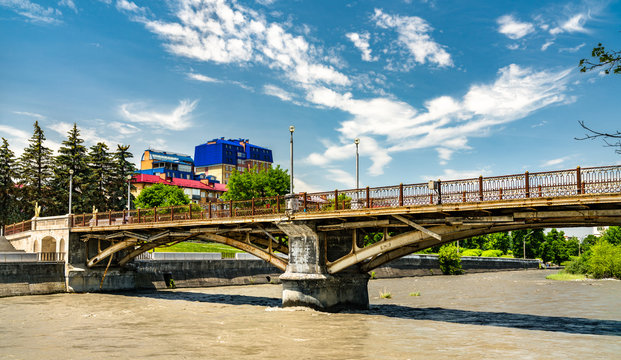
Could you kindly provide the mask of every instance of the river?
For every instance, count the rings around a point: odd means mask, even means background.
[[[262,285],[183,289],[115,294],[62,294],[0,298],[0,359],[229,359],[246,358],[277,359],[549,359],[621,359],[621,280],[559,282],[545,279],[552,271],[524,271],[484,273],[455,276],[435,276],[371,280],[369,284],[371,310],[331,314],[299,308],[280,308],[281,285]],[[390,299],[380,298],[379,291],[392,293]]]

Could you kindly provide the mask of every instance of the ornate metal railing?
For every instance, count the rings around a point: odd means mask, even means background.
[[[546,197],[577,196],[583,194],[621,193],[621,166],[607,166],[543,172],[516,174],[512,175],[444,181],[440,180],[423,183],[359,189],[337,190],[326,192],[295,194],[294,198],[297,202],[297,212],[317,212],[412,206],[423,206],[433,204],[448,204]],[[160,208],[102,212],[98,213],[72,215],[70,227],[92,227],[144,223],[156,223],[225,218],[250,217],[286,213],[286,198],[280,196],[239,201],[219,201],[200,206],[195,204]],[[28,221],[5,227],[5,234],[9,235],[31,229]]]
[[[28,221],[24,221],[17,223],[9,225],[6,225],[4,229],[4,235],[10,235],[23,232],[28,231],[32,229],[32,220],[26,220]]]

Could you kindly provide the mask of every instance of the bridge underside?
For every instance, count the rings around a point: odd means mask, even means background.
[[[429,206],[334,211],[323,213],[297,213],[287,216],[256,216],[251,218],[217,219],[158,224],[138,224],[74,229],[87,244],[87,266],[123,266],[140,254],[153,248],[191,240],[223,243],[250,253],[270,263],[283,271],[283,306],[303,305],[326,310],[342,307],[368,307],[366,288],[369,271],[397,258],[431,247],[478,235],[511,230],[540,228],[621,225],[621,194],[611,195],[581,195],[578,202],[575,198],[540,198]],[[365,238],[381,234],[381,240],[365,246]]]

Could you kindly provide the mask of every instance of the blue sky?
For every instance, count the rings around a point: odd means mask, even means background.
[[[294,125],[296,191],[315,191],[354,186],[354,137],[360,137],[361,186],[376,186],[441,179],[474,177],[621,163],[621,158],[599,141],[576,141],[584,132],[577,122],[583,120],[597,130],[619,130],[621,77],[596,72],[579,73],[577,65],[599,41],[614,49],[621,49],[621,5],[619,1],[322,1],[259,0],[255,1],[135,1],[119,0],[83,1],[73,0],[51,1],[0,0],[0,136],[7,138],[13,151],[20,154],[32,132],[33,121],[38,120],[47,134],[49,147],[57,149],[73,123],[77,123],[88,146],[102,140],[111,145],[129,143],[137,161],[146,147],[193,154],[194,146],[216,137],[245,138],[273,150],[275,163],[289,168],[289,125]]]

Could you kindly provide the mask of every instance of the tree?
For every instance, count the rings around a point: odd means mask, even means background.
[[[108,151],[108,146],[104,143],[100,142],[91,147],[88,156],[88,164],[91,170],[87,188],[87,197],[89,204],[102,211],[113,210],[112,192],[113,176],[113,164],[112,159]]]
[[[604,231],[601,237],[601,240],[607,241],[609,243],[613,245],[617,246],[621,245],[621,227],[617,226],[610,226],[609,228]]]
[[[13,223],[19,220],[19,215],[17,209],[17,189],[14,182],[15,174],[15,168],[14,153],[9,148],[8,141],[4,138],[2,138],[2,146],[0,146],[0,228],[5,225]]]
[[[120,210],[126,206],[127,200],[127,179],[128,175],[131,175],[137,170],[134,164],[127,159],[133,158],[133,154],[129,151],[130,145],[117,145],[117,150],[113,156],[113,169],[111,183],[111,190],[110,194],[111,198],[111,208]]]
[[[592,129],[586,125],[585,125],[584,121],[579,121],[580,126],[588,132],[582,137],[576,137],[575,140],[592,140],[602,138],[607,147],[617,147],[616,153],[621,154],[621,132],[617,131],[612,133],[601,132]]]
[[[607,50],[600,42],[592,51],[591,56],[597,59],[596,63],[586,59],[581,59],[579,63],[580,71],[584,72],[593,70],[597,68],[604,68],[604,74],[610,74],[611,69],[614,74],[621,74],[621,51]]]
[[[513,249],[512,249],[514,256],[519,258],[523,256],[523,245],[525,239],[526,258],[540,258],[540,248],[541,244],[545,241],[544,236],[543,229],[524,230],[516,230],[511,232],[512,241],[513,245]]]
[[[452,244],[448,244],[443,246],[439,251],[438,256],[439,265],[442,272],[446,275],[457,275],[462,273],[461,261],[461,257],[456,246]]]
[[[137,208],[145,209],[148,208],[173,206],[189,204],[190,200],[181,188],[173,186],[161,184],[156,184],[142,190],[135,202]]]
[[[500,250],[503,254],[507,254],[507,253],[511,248],[511,238],[507,232],[501,232],[497,233],[493,233],[486,236],[487,241],[484,245],[483,250]]]
[[[250,171],[241,172],[234,171],[231,176],[227,185],[228,191],[222,197],[223,200],[248,200],[253,198],[270,197],[280,195],[286,195],[289,191],[289,176],[286,170],[282,170],[279,165],[278,167],[259,171],[255,168]]]
[[[43,144],[46,139],[43,131],[36,120],[34,127],[33,135],[29,140],[29,145],[25,148],[23,153],[19,160],[18,169],[18,174],[19,184],[22,189],[23,198],[22,209],[26,217],[32,217],[34,214],[34,207],[37,202],[42,209],[42,214],[46,214],[52,209],[53,203],[53,199],[51,195],[50,180],[52,177],[52,151]]]
[[[559,265],[563,262],[570,259],[570,257],[567,253],[567,248],[566,243],[563,231],[560,232],[555,229],[551,229],[549,233],[544,236],[545,240],[540,246],[540,255],[541,259],[545,262],[552,262]]]
[[[67,139],[63,141],[61,146],[55,159],[53,186],[54,190],[54,199],[56,207],[55,212],[59,214],[67,213],[66,203],[68,205],[70,177],[72,183],[72,213],[84,213],[91,212],[92,207],[89,201],[86,187],[91,177],[91,173],[87,161],[87,154],[86,147],[83,145],[84,141],[80,136],[80,132],[75,122],[67,134]],[[70,176],[70,171],[74,174]]]

